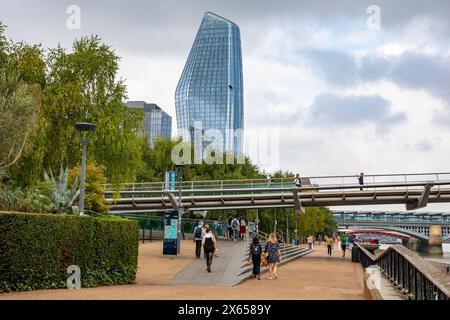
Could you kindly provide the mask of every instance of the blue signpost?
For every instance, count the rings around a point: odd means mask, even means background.
[[[173,210],[165,212],[164,227],[164,233],[163,254],[166,255],[177,255],[178,247],[178,211]]]

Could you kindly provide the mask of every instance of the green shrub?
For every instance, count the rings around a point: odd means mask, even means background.
[[[52,202],[50,196],[53,189],[52,184],[48,182],[38,182],[33,186],[32,186],[27,189],[25,199],[23,200],[25,207],[20,211],[33,212],[52,212]]]
[[[104,172],[106,170],[104,166],[99,166],[92,163],[88,163],[86,167],[85,188],[85,210],[91,210],[95,212],[104,212],[108,211],[108,207],[105,202],[104,197],[105,189],[102,185],[107,182],[107,180]],[[69,174],[68,181],[69,179],[69,185],[73,185],[77,178],[81,176],[81,168],[78,164],[78,166],[70,169]]]
[[[65,288],[68,276],[67,267],[71,265],[79,265],[81,272],[81,286],[86,287],[92,287],[102,285],[111,285],[134,283],[137,269],[138,247],[138,222],[129,220],[99,219],[87,216],[14,213],[0,213],[0,292],[58,288]]]

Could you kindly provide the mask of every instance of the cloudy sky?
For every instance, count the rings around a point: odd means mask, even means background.
[[[55,47],[58,42],[69,48],[74,39],[83,35],[98,34],[121,55],[121,77],[125,78],[130,99],[157,103],[172,115],[176,132],[174,91],[204,12],[212,11],[238,23],[241,31],[244,72],[245,129],[278,138],[274,146],[275,154],[269,158],[254,156],[253,160],[268,171],[279,168],[299,172],[307,176],[353,174],[363,170],[366,174],[409,172],[449,172],[450,144],[450,44],[449,0],[419,1],[394,0],[384,1],[320,1],[278,0],[240,1],[230,0],[64,1],[0,0],[0,19],[8,26],[7,35],[15,41],[23,40],[34,43],[42,43],[44,47]],[[69,5],[77,5],[81,10],[80,30],[69,30],[66,25]],[[380,10],[380,20],[367,8],[376,4]]]

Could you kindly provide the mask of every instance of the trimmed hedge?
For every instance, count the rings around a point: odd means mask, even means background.
[[[81,272],[81,287],[91,287],[105,285],[127,284],[135,281],[137,269],[139,234],[139,227],[136,221],[121,219],[96,218],[85,216],[14,213],[0,213],[0,292],[32,290],[37,289],[66,288],[68,276],[67,267],[71,265],[79,265]]]

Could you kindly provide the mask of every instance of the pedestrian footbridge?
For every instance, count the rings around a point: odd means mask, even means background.
[[[450,173],[422,173],[420,174],[391,174],[369,175],[364,176],[364,184],[360,185],[355,175],[349,176],[323,176],[302,178],[302,187],[295,187],[291,178],[273,179],[254,179],[191,181],[176,182],[171,185],[163,182],[158,183],[130,183],[113,186],[109,184],[105,185],[105,198],[112,213],[137,213],[158,212],[170,209],[177,209],[182,208],[189,211],[258,208],[294,208],[297,213],[303,212],[303,207],[331,206],[404,204],[407,210],[413,210],[424,207],[429,203],[450,203]]]

